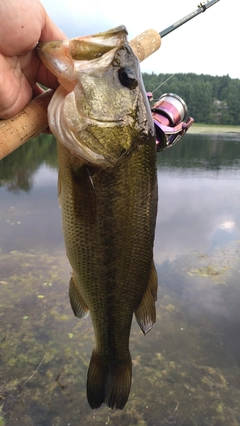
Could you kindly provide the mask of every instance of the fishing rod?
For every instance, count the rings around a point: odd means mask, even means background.
[[[30,101],[28,105],[19,113],[13,118],[4,120],[0,120],[0,160],[9,154],[29,140],[35,137],[48,128],[47,108],[53,94],[53,90],[46,90],[45,92]],[[156,31],[151,29],[144,32],[135,38],[129,43],[140,62],[141,62],[159,49],[161,45],[161,39],[168,34],[195,17],[199,14],[205,11],[220,0],[210,0],[199,4],[197,10],[193,12],[159,33]],[[161,108],[163,108],[163,101],[161,104]]]
[[[150,29],[147,30],[129,42],[135,54],[138,58],[140,62],[141,62],[159,49],[161,45],[161,39],[190,20],[197,16],[201,13],[205,12],[207,9],[215,4],[221,0],[210,0],[206,2],[199,4],[197,9],[193,12],[176,22],[162,31],[158,33],[156,30]]]
[[[208,8],[212,6],[220,0],[211,0],[205,3],[200,3],[198,6],[197,10],[196,10],[180,20],[168,27],[159,33],[160,37],[162,38],[173,31],[181,26],[201,13],[205,12]]]

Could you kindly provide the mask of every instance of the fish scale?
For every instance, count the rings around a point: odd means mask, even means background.
[[[96,55],[101,50],[99,46],[103,43],[102,56],[96,59],[93,41],[89,45],[89,51],[93,50],[86,65],[86,52],[82,65],[80,52],[73,60],[73,69],[77,71],[78,83],[71,93],[60,87],[52,99],[49,109],[49,125],[58,140],[59,192],[66,252],[73,271],[69,291],[71,305],[76,316],[83,318],[90,312],[95,334],[96,343],[92,353],[87,378],[87,397],[91,408],[98,408],[103,402],[112,408],[122,409],[127,402],[131,386],[132,366],[129,348],[129,337],[134,312],[138,323],[145,334],[150,330],[156,319],[155,303],[157,291],[157,277],[153,261],[153,250],[157,205],[156,141],[151,113],[141,77],[138,61],[124,37],[124,27],[99,34],[96,49]],[[40,55],[47,66],[56,52],[53,44],[43,43]],[[66,41],[64,41],[63,56],[57,59],[64,61],[66,57]],[[79,38],[79,44],[83,40],[86,48],[87,38]],[[79,52],[85,49],[77,48],[77,38],[74,45]],[[61,50],[57,41],[58,55]],[[56,69],[56,57],[53,65]],[[74,70],[68,73],[73,76]]]

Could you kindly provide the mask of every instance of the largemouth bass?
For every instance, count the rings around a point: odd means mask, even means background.
[[[59,181],[59,195],[62,212],[63,230],[67,256],[72,267],[69,292],[72,309],[76,317],[83,318],[90,312],[95,334],[96,344],[91,357],[87,378],[87,397],[91,408],[98,408],[103,403],[112,408],[123,409],[128,399],[131,385],[132,365],[129,347],[129,338],[133,314],[145,335],[156,321],[155,302],[157,295],[157,277],[153,260],[153,250],[157,205],[156,147],[154,128],[150,109],[143,84],[138,60],[127,41],[127,30],[122,26],[112,30],[92,36],[63,41],[40,43],[39,48],[40,57],[47,67],[58,77],[60,84],[49,105],[49,127],[58,140]]]

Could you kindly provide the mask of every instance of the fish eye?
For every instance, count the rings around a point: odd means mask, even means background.
[[[131,68],[125,67],[123,67],[118,70],[118,74],[120,82],[123,86],[128,88],[130,89],[134,89],[137,85],[138,84],[137,81],[136,76],[134,72]]]

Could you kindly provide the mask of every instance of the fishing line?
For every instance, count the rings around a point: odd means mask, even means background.
[[[174,73],[169,77],[157,87],[151,92],[153,93],[163,85],[175,75],[177,73]]]

